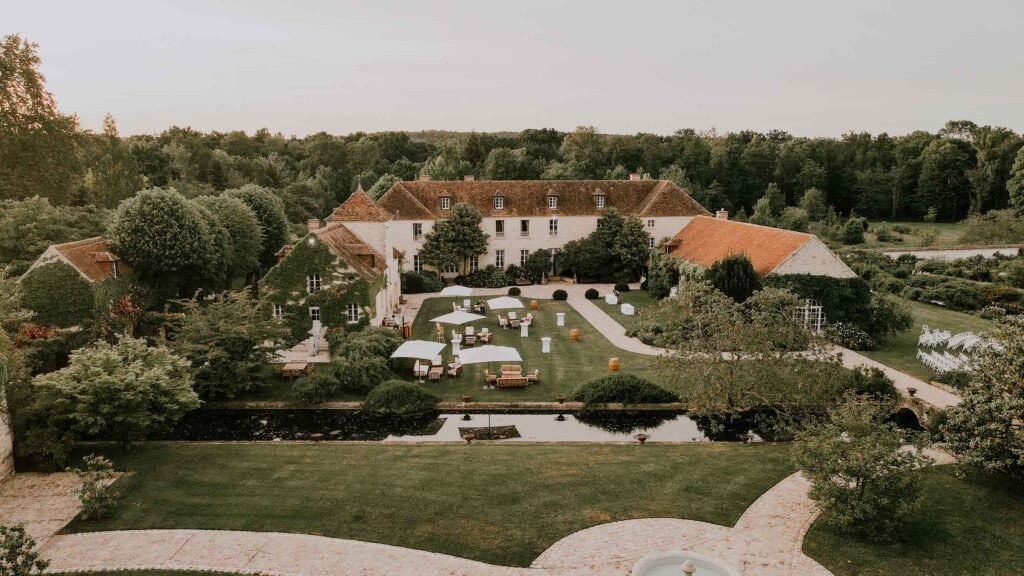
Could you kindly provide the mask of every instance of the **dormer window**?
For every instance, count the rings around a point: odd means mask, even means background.
[[[596,209],[597,208],[602,210],[605,206],[606,198],[604,194],[594,195]]]
[[[493,197],[493,203],[494,209],[499,210],[504,209],[505,205],[505,200],[504,196],[498,195]]]
[[[547,195],[547,205],[548,209],[558,209],[558,197],[554,195]]]
[[[451,197],[440,197],[440,206],[441,210],[450,210],[451,206]]]

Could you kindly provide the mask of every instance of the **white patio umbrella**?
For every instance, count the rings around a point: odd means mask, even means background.
[[[421,340],[409,340],[402,343],[391,356],[391,358],[431,359],[437,356],[447,346],[443,343]]]
[[[523,308],[525,307],[518,299],[506,296],[491,299],[487,301],[487,304],[490,309],[500,309]]]
[[[516,348],[505,346],[486,345],[476,348],[471,348],[463,350],[460,357],[462,364],[473,364],[499,362],[521,362],[522,360],[520,353]]]
[[[440,293],[441,296],[452,296],[463,297],[472,295],[472,288],[459,285],[454,285],[443,288]]]
[[[434,342],[422,340],[409,340],[402,343],[391,356],[391,358],[409,358],[419,360],[430,360],[439,355],[446,345],[440,342]],[[418,375],[421,381],[422,383],[422,375]]]
[[[430,322],[458,325],[485,319],[487,317],[480,315],[462,311],[456,311],[437,317],[431,319]]]

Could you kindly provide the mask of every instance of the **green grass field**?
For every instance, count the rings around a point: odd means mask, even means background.
[[[978,316],[954,311],[930,304],[913,301],[906,301],[914,316],[914,326],[909,330],[880,342],[878,350],[862,352],[865,356],[923,380],[928,381],[934,377],[934,372],[916,358],[918,338],[922,330],[922,325],[928,325],[931,330],[941,329],[955,333],[967,331],[982,332],[990,329],[994,323]]]
[[[961,223],[900,222],[894,221],[871,220],[869,224],[869,230],[874,230],[876,226],[884,222],[890,225],[900,225],[909,227],[912,232],[898,235],[903,238],[903,242],[880,242],[874,233],[870,231],[865,233],[865,244],[855,247],[860,248],[878,248],[889,249],[958,246],[966,244],[961,239],[965,229]],[[819,235],[824,240],[832,242],[822,236],[822,223],[811,223],[810,232]]]
[[[580,529],[612,521],[649,517],[686,518],[730,526],[757,497],[793,471],[788,445],[761,444],[621,445],[507,445],[399,446],[322,444],[204,444],[154,443],[125,450],[102,450],[119,468],[130,472],[114,485],[121,499],[113,518],[100,522],[72,522],[69,531],[190,528],[304,533],[384,543],[450,554],[503,565],[526,566],[552,543]]]
[[[969,575],[1008,576],[1020,575],[1024,563],[1024,485],[1008,477],[992,474],[974,474],[958,479],[953,466],[939,466],[922,471],[924,478],[924,502],[892,543],[874,544],[831,531],[819,523],[813,525],[805,540],[803,551],[839,576],[921,575],[934,576],[965,576]]]
[[[649,292],[645,290],[635,290],[627,292],[621,292],[619,298],[619,305],[610,305],[605,302],[603,298],[593,301],[628,331],[634,326],[641,311],[647,309],[657,306],[659,301],[651,296]],[[636,314],[633,316],[622,315],[620,305],[625,303],[633,304]]]

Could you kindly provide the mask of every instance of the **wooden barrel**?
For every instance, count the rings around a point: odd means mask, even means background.
[[[531,300],[530,305],[530,309],[532,310],[536,310],[540,307],[537,300]]]
[[[614,357],[609,359],[608,366],[609,370],[613,372],[618,372],[620,368],[619,357]]]
[[[570,341],[578,342],[579,340],[579,330],[574,328],[570,330],[569,337],[570,337]]]

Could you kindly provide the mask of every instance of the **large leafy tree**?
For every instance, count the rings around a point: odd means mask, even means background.
[[[1006,186],[1010,205],[1019,217],[1024,217],[1024,147],[1017,154],[1008,180]]]
[[[57,108],[53,95],[46,90],[44,77],[39,71],[40,61],[37,45],[17,35],[7,35],[0,43],[0,199],[19,199],[37,196],[45,197],[57,205],[69,203],[81,179],[83,171],[80,156],[78,122],[75,116],[62,114]]]
[[[961,402],[948,410],[948,421],[943,430],[947,444],[963,463],[987,469],[1010,473],[1024,479],[1024,319],[1013,317],[998,325],[990,335],[994,344],[983,348],[974,358],[975,365],[967,387],[961,392]]]
[[[264,347],[265,341],[276,342],[288,336],[288,329],[279,322],[269,319],[259,310],[257,302],[244,292],[227,292],[210,299],[192,299],[179,301],[182,310],[173,341],[173,350],[191,363],[195,376],[195,387],[202,398],[233,397],[263,382],[259,374],[268,361],[273,349]]]
[[[93,207],[76,207],[55,205],[45,198],[39,196],[18,201],[12,200],[0,200],[0,267],[9,266],[11,274],[23,274],[35,259],[41,255],[49,245],[84,239],[101,235],[105,229],[111,212]]]
[[[921,168],[916,199],[917,211],[922,214],[932,207],[936,208],[940,220],[956,220],[966,215],[970,199],[971,188],[968,173],[974,163],[969,145],[963,141],[950,139],[940,139],[933,142],[921,153]]]
[[[608,208],[598,220],[596,229],[592,234],[592,238],[605,248],[611,260],[612,268],[620,279],[633,279],[645,263],[649,252],[649,235],[640,220],[634,216],[625,217],[614,208]]]
[[[173,190],[149,189],[121,203],[116,213],[108,235],[113,251],[135,270],[141,278],[159,291],[188,293],[207,284],[216,256],[212,249],[213,241],[207,220],[197,206]]]
[[[379,199],[385,193],[397,182],[401,180],[399,177],[389,173],[385,173],[377,179],[377,181],[366,192],[369,196],[375,200]]]
[[[49,413],[50,422],[58,428],[71,431],[79,435],[104,437],[121,442],[125,446],[171,428],[185,412],[198,408],[199,400],[192,388],[192,375],[187,361],[160,347],[149,347],[144,340],[125,338],[114,344],[100,342],[73,352],[68,366],[58,371],[36,377],[34,383],[38,392],[36,401]]]
[[[89,138],[86,147],[86,156],[87,170],[80,199],[82,204],[92,204],[107,208],[114,208],[123,200],[130,197],[143,187],[143,180],[137,169],[136,162],[127,145],[119,136],[115,119],[108,113],[103,121],[103,133]]]
[[[421,255],[426,263],[439,269],[459,266],[463,275],[468,270],[468,258],[486,253],[488,236],[482,229],[482,218],[479,212],[467,204],[459,203],[453,207],[449,218],[437,221],[433,230],[426,234]]]
[[[276,260],[275,254],[289,239],[289,224],[282,201],[271,190],[255,185],[247,185],[238,189],[226,192],[228,196],[238,198],[248,206],[255,216],[261,228],[262,248],[259,259],[261,265],[265,268],[272,266]]]
[[[196,202],[207,209],[228,232],[232,249],[226,261],[226,275],[228,279],[242,278],[259,269],[259,260],[262,249],[262,230],[259,222],[251,209],[240,199],[224,195],[206,196],[197,198]]]
[[[849,396],[830,412],[826,422],[811,426],[800,434],[793,450],[796,462],[811,484],[810,497],[817,502],[822,512],[821,518],[826,524],[874,539],[887,539],[920,503],[921,488],[919,476],[915,471],[931,463],[931,459],[922,453],[925,443],[924,435],[913,435],[914,450],[904,449],[907,433],[884,421],[888,406],[882,402]]]
[[[530,158],[525,148],[512,149],[508,148],[495,148],[490,151],[483,165],[482,175],[485,180],[526,180],[539,178],[541,171],[540,163]]]

